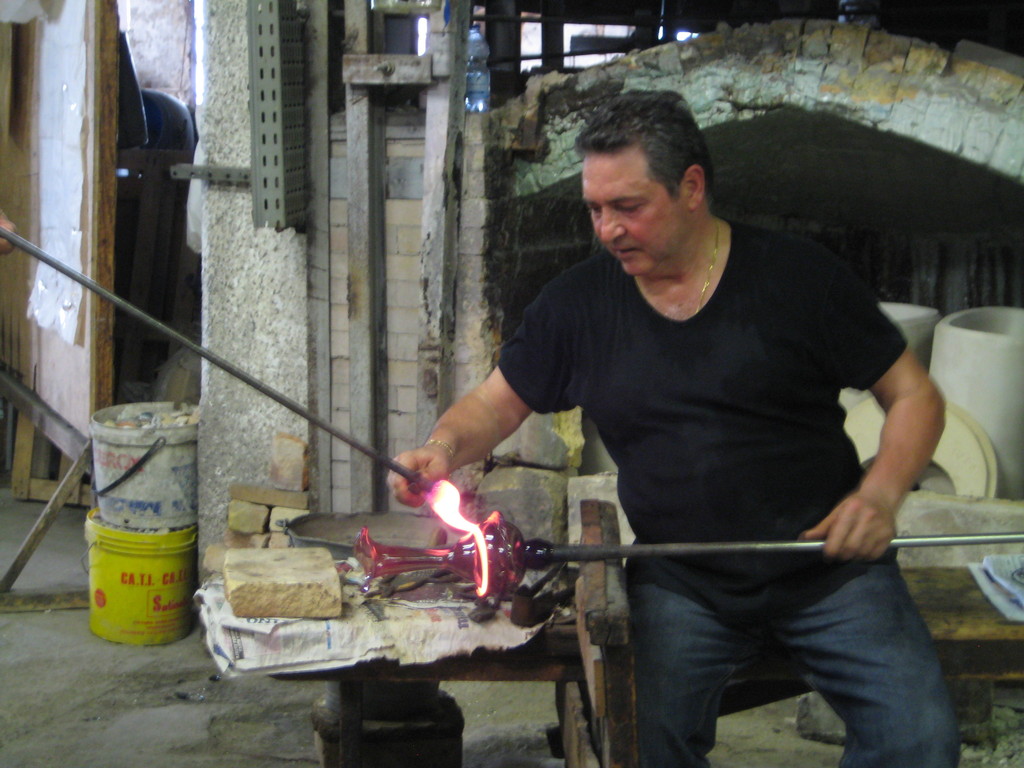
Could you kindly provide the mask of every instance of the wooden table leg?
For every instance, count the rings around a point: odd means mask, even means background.
[[[362,706],[363,700],[363,683],[359,681],[352,682],[343,681],[339,683],[340,688],[339,739],[339,761],[338,768],[362,768],[362,742],[363,720]]]

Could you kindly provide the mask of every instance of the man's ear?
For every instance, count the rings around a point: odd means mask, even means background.
[[[680,194],[685,200],[688,210],[694,211],[706,201],[706,179],[703,167],[697,164],[693,164],[687,168],[680,183]]]

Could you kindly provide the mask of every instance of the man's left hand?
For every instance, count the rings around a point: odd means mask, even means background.
[[[830,560],[875,560],[885,553],[896,533],[894,514],[883,505],[860,493],[854,493],[847,497],[827,516],[814,527],[805,531],[798,537],[802,540],[824,540],[824,557]]]

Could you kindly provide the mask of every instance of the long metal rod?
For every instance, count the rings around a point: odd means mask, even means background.
[[[419,474],[370,448],[287,396],[265,384],[232,363],[193,341],[69,266],[61,262],[30,242],[10,231],[0,227],[0,237],[107,300],[126,313],[187,348],[211,363],[338,439],[413,483],[423,484],[423,479]]]
[[[765,541],[600,545],[552,545],[542,556],[546,562],[579,561],[591,561],[631,557],[664,557],[706,554],[776,553],[823,550],[824,542],[819,540],[803,541]],[[895,538],[890,542],[889,548],[904,548],[991,544],[1024,544],[1024,533],[1004,533],[997,534],[933,535]]]

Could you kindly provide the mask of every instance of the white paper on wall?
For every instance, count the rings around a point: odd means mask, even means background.
[[[85,4],[66,4],[59,23],[41,24],[40,49],[42,62],[61,62],[63,66],[41,66],[39,74],[39,90],[47,97],[39,99],[39,178],[41,249],[75,270],[81,271],[82,226],[81,213],[83,198],[86,135],[84,130],[86,93]],[[39,263],[28,303],[28,314],[40,327],[55,330],[69,345],[75,342],[82,300],[82,289],[77,283],[44,264]]]

